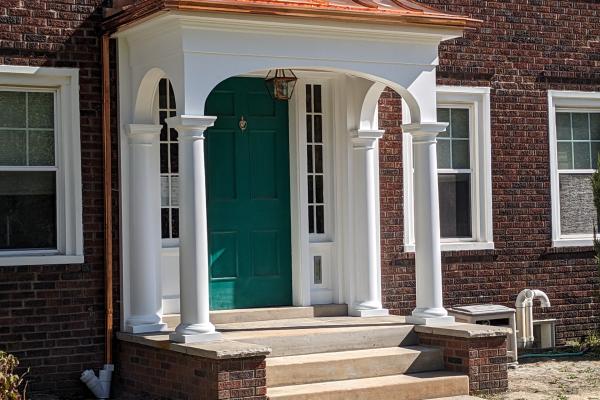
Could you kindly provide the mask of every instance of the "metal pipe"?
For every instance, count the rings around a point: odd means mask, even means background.
[[[110,125],[111,121],[110,106],[110,61],[109,48],[110,36],[106,32],[102,37],[102,105],[102,129],[104,196],[104,252],[105,286],[105,364],[112,364],[113,309],[113,260],[112,231],[113,227],[112,222],[112,160],[111,137]]]

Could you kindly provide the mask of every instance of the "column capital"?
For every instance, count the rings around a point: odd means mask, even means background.
[[[163,125],[145,124],[129,124],[127,133],[129,138],[130,143],[139,144],[152,144],[160,134]]]
[[[214,125],[214,123],[217,117],[213,116],[185,115],[179,115],[181,116],[170,117],[165,120],[170,128],[176,129],[178,131],[180,139],[187,139],[196,140],[204,138],[204,131],[208,128]]]
[[[443,123],[435,122],[430,122],[428,123],[419,123],[403,124],[402,127],[403,131],[411,134],[413,138],[413,143],[424,143],[434,141],[438,134],[445,131],[449,123],[441,122]]]
[[[352,137],[352,141],[354,149],[372,149],[380,138],[382,137],[385,131],[383,130],[372,130],[360,129],[353,132]]]

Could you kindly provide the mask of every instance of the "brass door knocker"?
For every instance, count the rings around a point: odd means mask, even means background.
[[[247,128],[247,122],[242,114],[240,121],[239,122],[239,127],[243,133]]]

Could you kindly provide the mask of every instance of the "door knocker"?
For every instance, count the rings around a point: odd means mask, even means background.
[[[247,122],[242,114],[240,121],[239,122],[239,127],[243,133],[247,128]]]

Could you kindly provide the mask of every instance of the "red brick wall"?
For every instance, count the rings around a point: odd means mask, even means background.
[[[466,33],[465,37],[444,43],[440,48],[439,85],[491,86],[493,220],[495,251],[444,252],[443,263],[446,306],[490,302],[513,306],[518,292],[524,288],[538,288],[547,292],[553,305],[549,310],[536,310],[537,315],[559,319],[557,337],[559,341],[584,335],[591,329],[599,328],[598,274],[589,248],[552,249],[551,244],[551,205],[548,132],[547,90],[567,90],[600,91],[600,72],[598,65],[600,50],[600,3],[593,1],[522,0],[486,1],[462,0],[419,0],[442,10],[469,15],[484,21],[480,28]],[[403,236],[401,131],[399,125],[400,100],[396,94],[385,92],[380,102],[380,125],[387,130],[380,148],[383,303],[395,313],[406,314],[414,308],[414,257],[403,252]]]
[[[504,392],[508,389],[507,350],[507,337],[464,338],[418,333],[419,343],[425,345],[442,347],[444,356],[444,365],[446,370],[463,373],[469,376],[470,394],[487,394]]]
[[[0,64],[79,68],[80,78],[81,139],[82,159],[84,245],[85,263],[80,265],[56,265],[0,267],[0,347],[20,357],[23,366],[32,368],[29,374],[29,389],[62,393],[61,398],[86,392],[87,388],[78,381],[81,371],[86,368],[97,368],[103,364],[104,339],[103,250],[102,156],[101,135],[101,80],[98,23],[101,17],[100,0],[58,0],[54,1],[2,0],[0,4]],[[119,311],[118,296],[119,268],[115,267],[115,311]],[[118,246],[115,240],[115,261],[118,261]],[[114,189],[118,187],[115,175]]]
[[[162,399],[178,400],[180,399],[211,400],[215,399],[266,400],[266,365],[264,356],[238,359],[214,360],[128,342],[120,341],[118,357],[119,363],[116,372],[116,392],[120,398],[145,399],[143,400]]]

